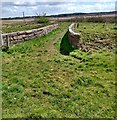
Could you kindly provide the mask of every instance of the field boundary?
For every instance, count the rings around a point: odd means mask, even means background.
[[[55,24],[47,26],[41,28],[29,30],[24,31],[16,32],[9,33],[1,34],[2,39],[1,40],[1,48],[3,49],[7,49],[14,44],[15,44],[26,41],[30,40],[34,38],[39,37],[43,35],[47,34],[57,28],[58,28],[58,24]]]
[[[75,30],[76,24],[78,27],[78,24],[73,23],[69,26],[68,31],[68,37],[70,44],[71,42],[72,47],[76,48],[77,49],[81,48],[80,47],[80,40],[81,34],[79,33],[74,32]]]

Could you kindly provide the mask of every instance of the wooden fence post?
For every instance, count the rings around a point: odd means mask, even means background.
[[[0,48],[2,48],[3,42],[2,35],[0,33]]]
[[[9,46],[9,36],[7,34],[6,39],[6,50],[8,50]]]

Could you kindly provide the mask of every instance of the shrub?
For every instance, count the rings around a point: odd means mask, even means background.
[[[36,17],[36,22],[39,23],[49,23],[50,22],[48,18],[43,16],[40,16]]]

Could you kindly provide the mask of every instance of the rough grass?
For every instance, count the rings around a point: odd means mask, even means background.
[[[16,45],[11,48],[6,52],[3,52],[3,71],[2,75],[3,83],[3,118],[65,118],[115,118],[115,71],[115,54],[114,50],[106,50],[100,49],[93,52],[84,52],[77,50],[72,50],[68,43],[63,42],[61,45],[61,41],[65,39],[65,34],[67,30],[69,23],[61,23],[59,28],[53,32],[39,38]],[[70,51],[68,55],[60,54],[60,48],[65,49],[62,46],[66,44],[68,44]],[[57,40],[57,42],[52,42]]]
[[[92,51],[96,49],[96,50],[103,49],[107,49],[111,51],[112,50],[115,48],[115,40],[116,34],[115,27],[116,27],[114,23],[113,24],[107,23],[87,23],[89,24],[85,23],[79,23],[79,27],[76,27],[75,31],[81,33],[81,40],[83,44],[87,50],[85,51]]]
[[[8,25],[4,25],[3,23],[2,29],[2,33],[7,33],[14,32],[28,30],[35,29],[51,24],[49,23],[41,23],[29,22],[19,23],[21,22],[13,24]]]

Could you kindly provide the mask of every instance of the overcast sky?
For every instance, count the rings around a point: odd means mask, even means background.
[[[89,13],[87,12],[103,12],[114,11],[115,9],[115,1],[117,0],[58,0],[60,1],[56,0],[2,0],[2,1],[1,17],[18,17],[22,16],[23,11],[25,14],[25,16],[33,16],[33,15],[46,13],[47,15],[51,15],[67,13],[73,13],[78,12],[76,13],[83,12]]]

